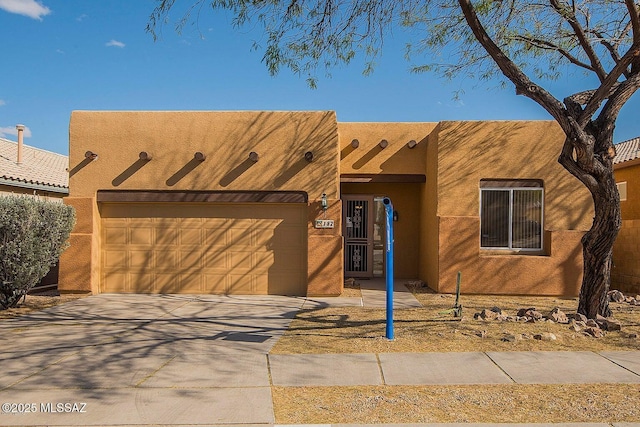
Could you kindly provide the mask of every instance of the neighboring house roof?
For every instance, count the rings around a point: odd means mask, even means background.
[[[68,193],[68,156],[51,152],[23,144],[22,164],[17,164],[18,143],[0,137],[0,184],[18,187],[38,189],[51,192]]]
[[[616,155],[612,163],[617,164],[634,160],[640,159],[640,137],[636,137],[627,141],[622,142],[615,145],[616,151]]]

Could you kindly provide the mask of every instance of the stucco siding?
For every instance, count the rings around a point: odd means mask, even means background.
[[[577,295],[582,273],[580,238],[588,228],[592,212],[592,203],[588,191],[557,163],[557,157],[565,137],[554,122],[506,122],[441,122],[437,149],[438,280],[437,291],[452,293],[455,289],[455,277],[458,270],[463,272],[463,292],[497,294]],[[501,180],[541,180],[544,188],[544,205],[543,234],[545,241],[543,253],[530,254],[504,251],[486,251],[480,249],[480,183],[482,179]]]
[[[612,288],[635,295],[640,293],[640,164],[632,164],[638,161],[631,161],[629,167],[624,163],[618,164],[614,172],[617,183],[627,182],[627,199],[620,202],[622,218],[622,227],[615,242],[613,252],[612,284]]]
[[[420,200],[421,190],[424,184],[412,183],[343,183],[341,187],[343,194],[367,194],[377,196],[386,196],[390,198],[398,215],[398,221],[394,222],[394,274],[395,278],[414,279],[419,278],[419,264],[420,240],[419,225],[422,219],[420,208]]]
[[[443,122],[439,133],[438,152],[438,216],[477,216],[479,212],[479,184],[481,179],[538,179],[543,181],[545,192],[545,230],[589,230],[593,210],[591,198],[585,187],[568,173],[557,161],[565,136],[554,122],[546,121],[536,122],[496,121],[492,122]]]
[[[428,122],[422,123],[357,123],[343,122],[338,124],[341,159],[340,174],[424,174],[425,170],[427,143],[427,139],[437,124]],[[416,142],[415,148],[410,148],[406,145],[412,140]],[[359,145],[356,149],[351,144],[354,139],[358,139]],[[381,147],[380,143],[384,139],[387,143],[386,149]]]
[[[85,247],[71,249],[64,256],[66,261],[62,266],[64,282],[61,288],[66,291],[91,291],[97,294],[104,275],[104,238],[102,231],[103,204],[96,200],[98,192],[106,190],[165,192],[195,191],[210,192],[304,192],[309,199],[304,214],[305,247],[296,249],[301,257],[300,267],[308,274],[307,263],[310,259],[318,266],[328,266],[312,274],[326,273],[326,280],[331,281],[330,292],[336,294],[342,291],[342,274],[336,274],[332,260],[336,250],[342,254],[340,228],[320,231],[313,228],[313,222],[321,213],[318,207],[322,194],[326,194],[330,203],[339,210],[339,147],[335,112],[224,112],[74,111],[70,123],[70,196],[67,203],[78,205],[85,216],[72,234],[72,240]],[[325,244],[306,247],[306,242],[312,235],[334,242],[328,251]],[[268,291],[287,293],[276,281],[273,274],[274,281],[268,285]],[[336,219],[339,227],[339,214]]]

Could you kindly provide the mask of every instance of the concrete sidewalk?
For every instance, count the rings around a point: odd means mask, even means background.
[[[269,296],[262,297],[150,295],[102,295],[86,298],[19,318],[0,322],[0,381],[1,425],[274,425],[271,386],[414,385],[505,384],[640,383],[640,352],[518,352],[325,354],[270,355],[269,351],[301,308],[322,307],[329,303],[311,299]],[[577,426],[608,426],[596,423]],[[634,424],[618,423],[614,425],[628,427]],[[334,299],[339,305],[346,302]]]

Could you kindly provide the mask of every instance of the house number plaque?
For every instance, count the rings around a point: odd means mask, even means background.
[[[315,228],[318,229],[330,229],[334,228],[334,220],[319,219],[315,219]]]

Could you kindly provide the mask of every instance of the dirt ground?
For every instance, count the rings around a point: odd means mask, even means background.
[[[84,297],[87,295],[79,294],[65,294],[61,295],[55,291],[51,291],[49,292],[45,292],[35,295],[27,295],[26,298],[21,301],[17,307],[4,310],[0,310],[0,319],[8,319],[21,316],[32,312],[55,306],[61,304]]]
[[[463,305],[462,318],[454,318],[450,310],[455,302],[455,295],[436,294],[426,289],[418,289],[414,294],[424,307],[416,309],[394,310],[394,326],[395,338],[392,342],[385,338],[386,310],[355,307],[325,308],[316,310],[302,310],[296,317],[285,334],[273,348],[272,353],[345,353],[487,351],[593,351],[640,350],[640,306],[634,306],[624,303],[610,303],[615,317],[622,325],[621,331],[609,331],[603,338],[594,338],[583,333],[570,330],[568,324],[545,322],[526,323],[474,320],[474,314],[497,306],[506,314],[515,315],[520,308],[535,308],[545,316],[556,306],[567,314],[576,312],[578,302],[576,298],[462,295],[459,302]],[[548,332],[555,336],[557,340],[549,341],[532,339],[534,335]],[[506,339],[510,336],[525,337],[511,342]],[[357,289],[348,289],[349,294],[354,294]]]
[[[497,306],[507,314],[514,314],[520,308],[534,307],[544,315],[557,306],[567,313],[575,312],[578,303],[576,298],[528,297],[462,296],[463,319],[454,318],[450,310],[454,304],[455,296],[435,294],[426,289],[417,288],[413,292],[424,308],[394,311],[395,341],[385,339],[385,311],[359,307],[333,308],[301,311],[292,322],[289,329],[274,347],[272,353],[444,352],[453,351],[522,351],[526,350],[565,351],[640,350],[640,306],[611,303],[614,317],[622,323],[622,331],[612,331],[597,339],[569,329],[568,325],[545,322],[521,323],[474,320],[474,313]],[[369,386],[347,387],[272,387],[275,417],[278,424],[383,423],[498,423],[640,422],[640,384],[601,384],[533,385],[508,384],[472,386]],[[0,311],[0,319],[12,318],[83,297],[83,295],[50,295],[28,295],[18,308]],[[508,334],[529,336],[550,331],[558,338],[553,341],[521,339],[511,342],[503,340]],[[357,284],[345,289],[345,296],[360,296]]]
[[[640,306],[611,303],[614,316],[622,325],[621,331],[609,331],[600,339],[569,330],[569,325],[545,322],[527,323],[474,320],[474,313],[497,306],[506,314],[515,315],[518,309],[534,307],[544,315],[557,306],[567,314],[577,311],[578,298],[491,296],[462,296],[463,319],[454,318],[450,310],[455,303],[455,296],[436,294],[422,287],[413,292],[424,308],[394,311],[395,340],[385,339],[386,311],[351,307],[301,311],[271,353],[461,352],[466,351],[575,351],[640,350]],[[276,421],[283,424],[370,423],[498,423],[640,422],[640,384],[601,384],[533,385],[508,384],[504,385],[446,386],[282,387],[272,387]],[[555,334],[555,341],[535,340],[532,336],[547,332]],[[357,286],[345,290],[349,296],[359,296]],[[512,335],[531,337],[510,342],[504,339]]]

